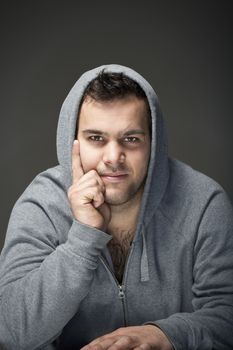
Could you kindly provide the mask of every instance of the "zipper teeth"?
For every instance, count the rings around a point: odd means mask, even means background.
[[[100,258],[105,267],[109,272],[113,278],[117,286],[118,290],[118,296],[121,301],[123,310],[123,314],[124,324],[125,328],[127,326],[126,317],[125,303],[124,300],[125,296],[123,288],[123,284],[120,284],[116,278],[113,272],[109,267],[102,256],[100,256]],[[124,274],[123,277],[124,279]],[[123,278],[122,281],[123,283]]]
[[[100,258],[105,267],[110,273],[114,280],[117,286],[119,291],[118,295],[121,300],[123,309],[124,319],[124,323],[125,327],[127,326],[126,313],[125,303],[124,298],[125,300],[124,286],[124,282],[126,278],[126,273],[130,258],[130,257],[132,253],[133,247],[133,245],[128,253],[126,260],[126,262],[123,274],[122,283],[120,284],[115,275],[108,265],[107,264],[104,258],[100,255]]]
[[[124,302],[125,296],[123,289],[122,291],[122,286],[119,286],[120,290],[119,296],[121,300],[123,309],[124,325],[126,328],[127,324],[126,317],[126,313],[125,300]]]

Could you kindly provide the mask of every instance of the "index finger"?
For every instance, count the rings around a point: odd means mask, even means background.
[[[78,140],[75,140],[73,144],[72,153],[72,175],[73,183],[77,182],[84,174],[84,173],[81,162],[80,155],[80,145]]]

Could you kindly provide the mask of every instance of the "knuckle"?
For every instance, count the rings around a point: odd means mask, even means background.
[[[151,346],[149,344],[145,343],[141,344],[140,343],[139,348],[142,350],[150,350],[151,348]]]
[[[111,346],[111,349],[114,350],[121,350],[122,348],[122,346],[117,344],[115,344]]]
[[[102,350],[103,349],[101,345],[95,344],[97,345],[94,345],[92,349],[95,350]]]
[[[134,337],[130,335],[126,335],[122,338],[124,338],[126,344],[130,344],[134,339]]]
[[[124,327],[121,327],[116,330],[116,334],[121,334],[124,329]]]
[[[95,186],[96,195],[97,194],[101,196],[103,196],[103,192],[101,187],[102,186],[99,185]]]
[[[96,178],[92,178],[92,185],[98,187],[99,187],[99,184]]]
[[[71,200],[74,192],[74,189],[72,185],[68,190],[67,193],[69,200]]]
[[[78,189],[78,188],[77,184],[74,184],[70,186],[67,192],[68,195],[74,195],[72,194],[77,193]]]
[[[94,187],[90,189],[90,193],[94,196],[96,197],[97,196],[101,193],[100,192],[98,188],[99,187]]]
[[[96,176],[97,174],[96,170],[92,169],[88,172],[93,176]]]

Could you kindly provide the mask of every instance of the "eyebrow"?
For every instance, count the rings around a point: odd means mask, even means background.
[[[129,130],[122,134],[125,136],[137,134],[145,135],[145,131],[144,131],[140,129],[131,129],[133,130]]]
[[[107,137],[107,133],[99,130],[93,129],[86,129],[81,131],[83,132],[81,133],[86,134],[91,134],[102,135],[106,135]]]
[[[101,135],[108,136],[108,134],[109,133],[105,132],[95,129],[86,129],[81,131],[83,132],[81,133],[86,134],[90,134]],[[126,136],[138,134],[143,135],[145,135],[145,131],[144,131],[141,129],[132,129],[130,130],[129,130],[123,133],[122,136]]]

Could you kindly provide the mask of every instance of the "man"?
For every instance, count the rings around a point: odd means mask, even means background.
[[[233,217],[230,202],[221,187],[212,180],[179,161],[168,158],[164,125],[157,98],[150,84],[136,72],[123,66],[108,65],[99,67],[84,74],[70,92],[61,109],[57,134],[58,166],[39,174],[17,202],[12,212],[4,248],[1,255],[0,318],[0,344],[7,349],[78,349],[91,350],[158,349],[162,350],[177,349],[233,349]]]

